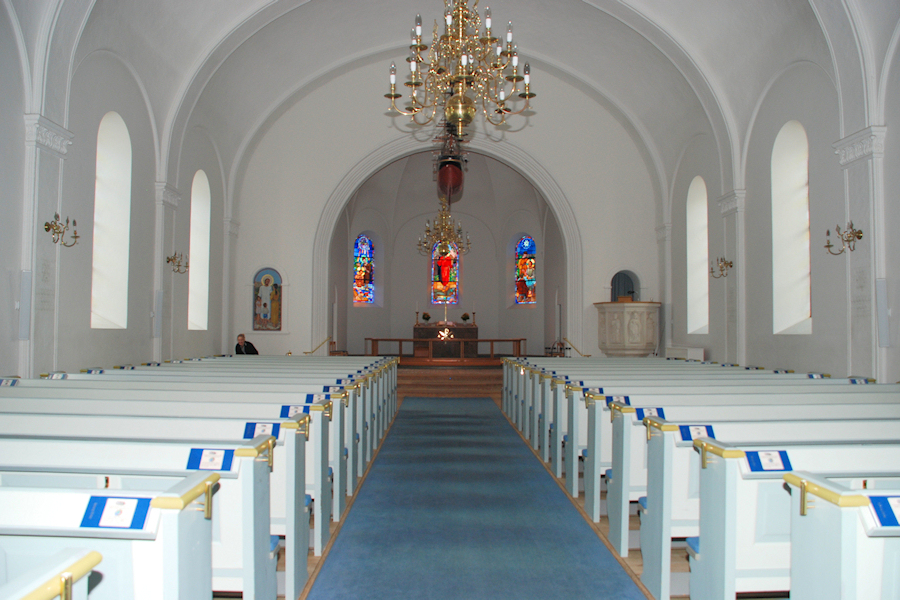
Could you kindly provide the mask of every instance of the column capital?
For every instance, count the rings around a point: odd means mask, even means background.
[[[884,144],[887,128],[883,126],[871,126],[834,143],[835,152],[839,157],[840,165],[845,167],[859,160],[871,158],[884,158]]]
[[[156,182],[156,201],[158,205],[166,206],[176,210],[181,198],[181,197],[177,190],[165,182]]]
[[[68,151],[68,146],[72,144],[74,134],[61,126],[38,114],[24,114],[25,126],[25,136],[26,146],[37,147],[58,157],[64,159]]]
[[[728,216],[737,213],[743,213],[745,210],[746,190],[740,189],[731,191],[719,198],[717,202],[722,216]]]

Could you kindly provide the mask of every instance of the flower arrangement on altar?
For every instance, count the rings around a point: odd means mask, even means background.
[[[463,313],[461,316],[461,320],[465,323],[467,323],[470,318],[471,318],[469,314],[467,313]]]
[[[428,312],[424,312],[422,315],[422,318],[425,323],[429,322],[431,318],[431,316]]]

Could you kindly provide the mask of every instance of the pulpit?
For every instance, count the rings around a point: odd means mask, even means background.
[[[413,339],[418,340],[439,340],[432,343],[432,358],[475,358],[478,353],[477,342],[457,342],[451,340],[468,339],[478,339],[478,326],[473,324],[462,324],[450,322],[439,322],[434,324],[426,323],[420,323],[414,326],[414,332]],[[414,342],[414,355],[418,357],[428,357],[428,342]]]
[[[658,344],[659,333],[658,328],[660,302],[651,302],[618,301],[593,304],[598,309],[598,346],[606,356],[620,356],[641,357],[646,356],[655,350]]]

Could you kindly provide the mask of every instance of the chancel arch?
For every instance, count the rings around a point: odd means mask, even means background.
[[[531,186],[555,217],[554,237],[559,245],[560,266],[559,285],[566,302],[564,329],[580,339],[583,310],[581,306],[582,288],[581,235],[572,209],[561,188],[547,170],[524,151],[509,144],[498,144],[476,135],[468,145],[472,155],[480,155],[516,172],[520,179],[519,185]],[[403,136],[375,150],[346,174],[327,202],[317,228],[313,251],[311,339],[323,339],[331,333],[329,318],[332,309],[327,296],[337,271],[332,263],[333,236],[339,232],[343,211],[349,201],[375,173],[397,161],[424,152],[430,162],[431,145]],[[466,207],[467,193],[471,199],[473,182],[469,178],[463,199],[453,205],[452,213],[472,235],[473,251],[463,259],[467,261],[465,271],[470,272],[473,255],[487,244],[494,245],[501,240],[493,239],[490,228],[485,228],[482,239],[475,236],[471,226],[482,227],[479,218],[472,213],[472,207]],[[430,170],[420,177],[428,191],[416,199],[416,210],[421,217],[412,231],[424,229],[425,218],[432,218],[438,208],[437,198],[433,191],[434,185]],[[394,256],[415,254],[414,239],[404,241],[396,237],[385,243],[385,252]],[[471,295],[467,301],[464,280],[460,306],[457,312],[472,312]],[[490,307],[486,298],[482,303],[476,302],[474,310],[478,312],[479,326]],[[391,324],[400,330],[408,319],[391,315]],[[506,325],[498,324],[497,334],[505,334]],[[409,316],[414,319],[415,305],[415,301],[410,305]],[[406,289],[387,293],[407,293]],[[422,312],[424,298],[418,306]],[[403,213],[407,219],[412,214]],[[506,252],[505,242],[502,252]]]

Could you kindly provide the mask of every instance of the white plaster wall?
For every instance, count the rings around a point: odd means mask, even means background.
[[[92,366],[104,366],[145,361],[151,356],[151,327],[154,235],[155,231],[155,164],[154,131],[139,86],[132,73],[118,58],[106,52],[95,52],[77,66],[73,77],[68,127],[75,137],[65,165],[64,193],[63,202],[66,213],[78,219],[81,238],[76,247],[63,249],[59,254],[58,343],[58,368],[69,371]],[[132,196],[127,329],[117,330],[90,329],[91,274],[93,234],[92,229],[95,180],[97,131],[102,117],[109,111],[117,111],[127,124],[132,146]],[[35,340],[35,368],[39,371],[50,369],[55,340],[45,332],[52,332],[57,325],[51,322],[55,314],[39,305],[35,315],[36,327],[45,334]],[[39,239],[39,250],[48,256],[40,247],[50,241]]]
[[[843,175],[832,145],[840,138],[837,96],[832,81],[814,65],[803,63],[793,67],[777,78],[763,99],[749,138],[747,166],[747,197],[746,201],[747,271],[747,363],[768,368],[788,368],[800,371],[823,371],[838,376],[847,375],[848,293],[847,257],[832,257],[824,251],[825,230],[845,221]],[[784,124],[794,118],[805,126],[809,143],[810,227],[812,335],[773,335],[772,330],[771,184],[771,152],[775,138]]]
[[[23,93],[24,87],[18,51],[8,13],[0,7],[0,108],[0,187],[3,191],[3,217],[0,221],[0,375],[28,375],[19,371],[19,313],[16,309],[16,304],[20,297],[20,278],[22,254],[22,210],[24,161],[23,156],[25,132],[23,116],[25,111]]]
[[[686,204],[689,187],[695,177],[701,176],[706,184],[708,205],[709,257],[711,261],[727,254],[724,245],[724,224],[717,201],[717,191],[721,189],[720,172],[714,140],[708,135],[700,135],[692,140],[685,150],[675,177],[672,202],[672,270],[673,290],[671,324],[673,346],[702,347],[706,349],[706,358],[710,360],[725,361],[725,279],[709,279],[709,334],[687,334]],[[733,255],[725,257],[730,260],[736,259]]]
[[[245,173],[237,188],[235,212],[241,225],[235,260],[235,281],[245,280],[254,266],[276,256],[285,262],[290,275],[300,281],[310,281],[313,239],[327,199],[350,169],[379,147],[405,134],[406,119],[385,116],[383,70],[364,64],[305,93],[280,113],[247,157]],[[539,162],[562,190],[574,214],[585,247],[577,250],[584,255],[584,296],[579,300],[584,320],[584,352],[597,347],[596,312],[593,303],[605,298],[604,289],[617,271],[628,268],[640,276],[643,299],[659,299],[654,190],[648,168],[631,132],[606,107],[551,71],[541,73],[543,95],[539,97],[533,116],[515,121],[516,130],[501,135],[503,143],[514,144]],[[273,352],[313,348],[320,340],[310,340],[311,290],[300,285],[285,308],[292,313],[292,330],[283,338],[272,341]],[[478,244],[478,217],[461,205],[456,211]],[[479,326],[498,323],[498,334],[503,332],[503,319],[478,306]],[[420,230],[419,218],[405,242],[400,226],[396,247],[409,248]],[[404,310],[392,314],[407,328],[414,318],[414,302]],[[543,315],[538,313],[533,334],[540,352],[543,344]],[[246,300],[237,292],[233,299],[237,316]],[[506,303],[506,292],[493,296],[497,310]],[[366,337],[350,330],[347,347],[353,348],[353,337]],[[540,232],[538,214],[528,228]],[[423,136],[422,149],[430,149],[430,135]],[[466,259],[486,265],[473,251]],[[320,118],[324,106],[334,118]]]

